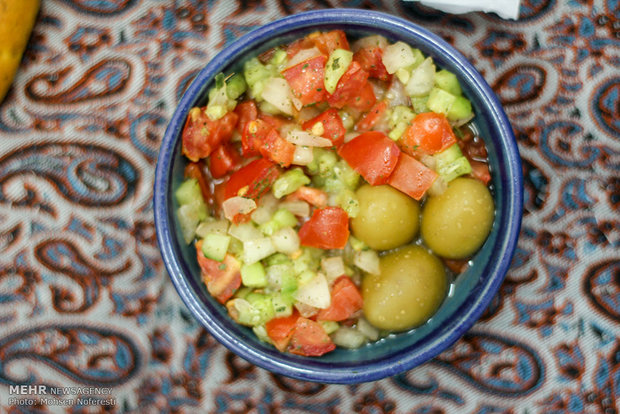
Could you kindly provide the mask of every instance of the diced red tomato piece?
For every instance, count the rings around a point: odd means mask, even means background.
[[[281,165],[286,167],[290,165],[294,158],[295,146],[281,137],[273,126],[263,119],[258,119],[249,122],[242,136],[242,145],[247,148],[248,152],[258,151],[264,157],[269,159]],[[274,122],[275,117],[269,118]]]
[[[328,58],[322,54],[298,64],[287,69],[282,73],[284,77],[290,85],[293,95],[300,100],[303,105],[318,103],[325,100],[324,80],[325,72],[325,64]]]
[[[370,111],[365,113],[359,121],[355,124],[355,130],[360,131],[370,131],[373,127],[385,114],[388,106],[387,101],[383,100],[375,104]]]
[[[450,270],[456,274],[460,274],[464,272],[467,268],[469,265],[469,261],[465,259],[446,259],[444,258],[442,259],[444,263]]]
[[[415,199],[420,200],[428,189],[431,187],[438,175],[419,161],[405,153],[401,153],[397,165],[388,180],[388,184]]]
[[[380,47],[369,47],[358,50],[353,56],[353,60],[359,62],[362,68],[369,73],[369,77],[378,79],[384,81],[390,80],[391,76],[387,71],[382,61],[383,51]]]
[[[330,108],[313,118],[303,123],[302,128],[309,131],[320,121],[323,125],[324,132],[321,136],[329,139],[337,146],[341,145],[344,141],[346,130],[337,109],[333,108]]]
[[[327,207],[322,209],[316,209],[309,220],[302,225],[298,233],[301,245],[325,249],[343,249],[347,242],[349,236],[348,217],[347,213],[341,207]]]
[[[238,124],[238,130],[243,132],[249,122],[258,118],[258,110],[256,104],[253,100],[247,100],[237,104],[234,111],[239,117]]]
[[[233,256],[227,253],[222,263],[208,258],[202,253],[202,245],[203,241],[199,240],[196,244],[197,258],[201,271],[202,280],[206,284],[208,292],[221,303],[225,303],[235,292],[239,288],[241,284],[240,264]]]
[[[317,320],[342,321],[351,318],[362,309],[363,303],[363,298],[358,288],[348,276],[344,275],[335,280],[331,293],[331,305],[326,309],[320,310],[317,316]]]
[[[241,157],[233,147],[227,142],[219,145],[212,153],[209,158],[209,167],[212,177],[217,178],[221,178],[231,171],[233,171],[242,161]]]
[[[355,61],[353,61],[339,80],[335,90],[327,99],[330,106],[337,108],[341,108],[348,104],[350,105],[361,100],[360,96],[360,92],[363,91],[367,84],[370,86],[367,81],[369,73],[362,69],[359,63]],[[374,104],[374,99],[372,104]]]
[[[211,153],[220,143],[229,139],[233,133],[238,120],[238,115],[231,111],[218,120],[212,121],[206,114],[203,108],[192,108],[189,113],[182,134],[182,151],[185,156],[192,161],[198,161],[199,159],[208,157]]]
[[[263,158],[259,158],[251,162],[233,173],[225,184],[223,200],[239,195],[240,190],[242,190],[242,196],[253,199],[257,199],[270,189],[273,183],[280,176],[280,170],[274,163],[269,160]]]
[[[372,85],[367,81],[356,96],[348,102],[348,106],[357,109],[362,112],[365,112],[370,110],[376,102],[376,97]]]
[[[338,150],[338,154],[370,184],[375,185],[385,184],[388,178],[396,166],[399,157],[400,151],[397,145],[383,133],[378,131],[369,131],[362,134],[350,141],[342,145]]]
[[[198,181],[204,201],[209,205],[213,204],[214,195],[209,185],[206,177],[204,171],[204,164],[202,160],[197,162],[191,162],[187,164],[184,170],[184,178],[194,178]]]
[[[262,112],[260,112],[258,116],[258,118],[264,121],[268,124],[273,128],[279,131],[281,127],[286,124],[290,122],[282,117],[270,115]]]
[[[295,310],[292,315],[279,318],[274,318],[265,324],[265,329],[267,330],[267,334],[279,352],[285,352],[293,335],[299,314]]]
[[[472,168],[472,172],[471,175],[482,182],[486,185],[488,185],[491,179],[489,168],[487,163],[482,162],[473,160],[469,160],[470,164]]]
[[[335,349],[335,345],[319,323],[303,317],[299,317],[296,321],[294,330],[289,345],[289,352],[304,356],[320,356]]]
[[[310,204],[317,207],[322,208],[326,206],[328,197],[326,192],[317,188],[302,186],[293,193],[288,196],[287,199],[297,200],[301,200],[305,201]]]
[[[306,37],[299,39],[294,41],[288,45],[286,50],[288,59],[290,59],[301,50],[311,48],[314,46],[314,42],[306,36]]]
[[[336,49],[341,49],[350,50],[349,44],[345,33],[341,30],[333,30],[328,32],[314,32],[307,36],[322,53],[328,56]]]
[[[444,150],[457,142],[456,137],[445,115],[432,112],[417,114],[411,124],[402,136],[403,150],[409,154],[414,156],[421,153],[426,154],[434,154]]]

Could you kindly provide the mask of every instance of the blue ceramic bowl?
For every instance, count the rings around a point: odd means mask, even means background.
[[[410,22],[390,15],[362,10],[344,9],[329,9],[293,15],[270,23],[242,37],[224,49],[201,71],[183,96],[170,122],[162,142],[155,175],[154,200],[156,232],[165,265],[180,296],[195,317],[218,340],[233,352],[256,365],[276,373],[299,379],[325,383],[356,383],[376,380],[406,371],[432,358],[452,344],[468,330],[480,316],[496,293],[509,267],[518,237],[522,213],[522,174],[519,154],[510,124],[497,98],[488,85],[466,58],[437,36]],[[408,332],[395,335],[356,350],[339,349],[320,357],[309,358],[278,352],[274,347],[258,340],[251,330],[237,324],[229,318],[224,307],[212,299],[201,282],[194,247],[183,243],[175,213],[176,203],[172,195],[182,179],[185,161],[181,153],[181,132],[188,112],[192,107],[205,104],[208,89],[216,73],[239,70],[243,61],[275,46],[289,42],[314,30],[344,29],[351,36],[379,34],[393,41],[401,40],[420,49],[440,66],[457,74],[465,94],[471,101],[477,115],[475,121],[487,146],[495,191],[496,216],[492,232],[474,260],[474,265],[458,278],[448,298],[428,323]]]

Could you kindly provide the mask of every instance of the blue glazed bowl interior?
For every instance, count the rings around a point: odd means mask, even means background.
[[[510,125],[496,97],[486,83],[466,59],[441,39],[423,29],[397,17],[375,12],[346,9],[330,9],[299,14],[268,24],[238,40],[215,57],[199,74],[184,95],[171,121],[163,139],[156,171],[154,204],[157,235],[164,261],[171,278],[181,297],[195,317],[221,342],[236,354],[261,367],[295,378],[326,383],[354,383],[375,380],[401,373],[432,358],[457,340],[479,317],[497,291],[508,269],[518,236],[522,212],[522,181],[520,160]],[[476,116],[475,123],[487,146],[494,190],[496,213],[493,229],[487,241],[475,257],[472,266],[456,280],[450,293],[439,310],[428,323],[416,329],[389,337],[355,350],[338,349],[319,358],[302,357],[278,352],[274,347],[259,340],[251,330],[237,324],[229,318],[224,307],[211,298],[200,280],[200,271],[195,258],[195,247],[183,243],[175,213],[177,206],[172,195],[182,180],[186,162],[181,153],[181,133],[189,108],[206,104],[207,91],[215,75],[220,72],[238,71],[244,61],[272,47],[289,42],[314,30],[344,29],[349,36],[357,37],[378,33],[393,41],[401,40],[420,49],[440,66],[457,74],[466,96],[471,100]]]

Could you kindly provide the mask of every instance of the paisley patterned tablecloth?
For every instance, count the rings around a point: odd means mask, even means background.
[[[522,0],[519,21],[509,21],[485,14],[448,15],[417,5],[385,0],[174,0],[44,0],[38,21],[11,93],[0,108],[0,405],[8,412],[65,412],[392,413],[617,413],[620,409],[620,8],[618,0]],[[227,351],[192,318],[169,281],[155,241],[152,206],[153,173],[162,134],[179,98],[196,73],[223,47],[251,29],[285,15],[311,9],[340,6],[378,9],[405,17],[443,36],[472,61],[500,97],[512,122],[522,156],[525,181],[525,214],[518,248],[511,269],[497,297],[482,318],[460,341],[429,363],[398,376],[372,383],[348,386],[307,383],[276,376],[251,365]],[[89,395],[95,399],[114,397],[112,407],[91,402],[67,409],[36,401],[37,406],[10,404],[16,385],[107,388],[108,395]]]

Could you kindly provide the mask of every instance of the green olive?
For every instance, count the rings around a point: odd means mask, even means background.
[[[351,228],[354,236],[362,241],[375,250],[386,250],[398,247],[411,241],[418,234],[420,209],[418,202],[401,192],[388,185],[375,186],[365,185],[357,190],[356,194],[360,207],[358,215],[351,220]]]
[[[475,179],[467,178],[459,178],[452,181],[444,193],[435,197],[429,197],[424,206],[422,215],[421,234],[425,243],[435,254],[451,259],[463,259],[475,253],[482,245],[490,233],[494,217],[494,205],[492,197],[487,187],[481,182]]]
[[[410,245],[388,254],[380,259],[380,275],[371,274],[365,275],[362,284],[363,308],[365,317],[371,324],[380,329],[391,331],[403,331],[423,324],[436,312],[445,297],[448,283],[447,278],[443,265],[439,259],[422,247],[417,245]]]

